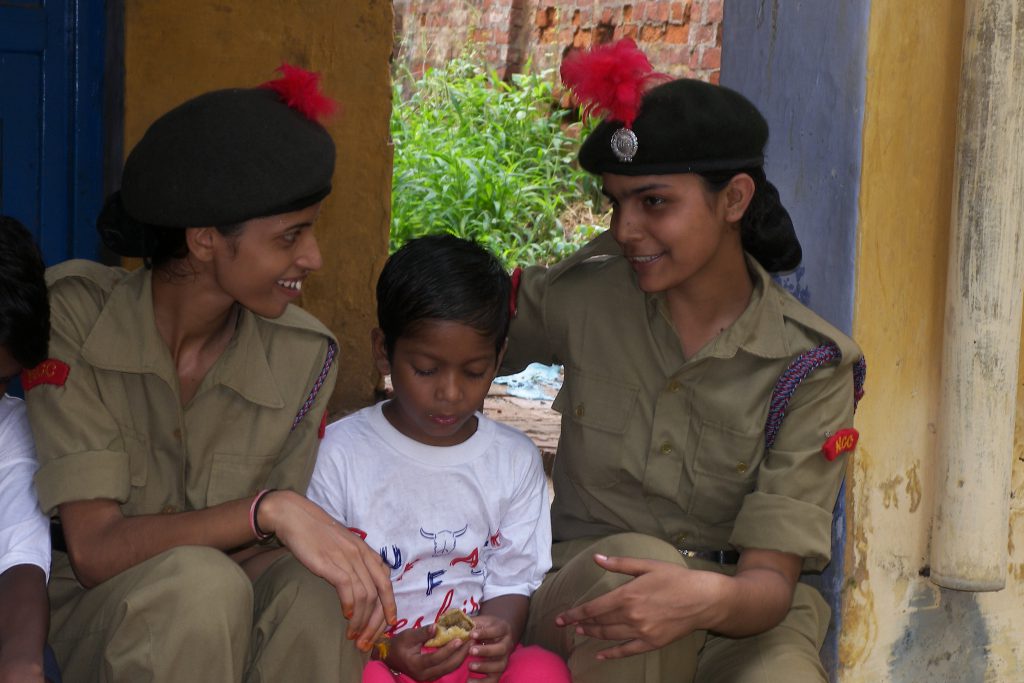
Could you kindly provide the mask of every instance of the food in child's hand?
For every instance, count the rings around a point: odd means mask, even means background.
[[[455,639],[466,640],[474,627],[474,622],[463,612],[459,609],[450,609],[441,616],[435,623],[434,637],[424,644],[428,647],[440,647]]]

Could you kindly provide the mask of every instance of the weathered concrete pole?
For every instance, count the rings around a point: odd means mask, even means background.
[[[939,453],[931,552],[931,579],[942,587],[972,591],[1001,590],[1005,585],[1008,556],[1009,498],[1018,371],[1024,273],[1024,4],[1018,0],[967,0],[965,11],[965,26],[960,83],[950,249],[948,271],[938,447]]]

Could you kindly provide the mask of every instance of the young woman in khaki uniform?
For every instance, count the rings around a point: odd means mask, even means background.
[[[523,270],[504,368],[515,371],[532,361],[565,364],[565,382],[553,406],[563,417],[554,469],[553,570],[532,600],[526,639],[562,653],[580,683],[826,681],[818,654],[829,620],[829,608],[814,590],[797,581],[802,570],[821,570],[829,561],[832,511],[853,442],[854,365],[861,356],[856,344],[783,291],[767,273],[795,268],[802,256],[791,222],[762,168],[768,126],[752,104],[734,91],[692,80],[676,80],[646,90],[637,110],[602,104],[614,112],[587,137],[579,156],[582,167],[600,176],[613,209],[610,229],[563,264]],[[773,398],[779,378],[793,365],[804,381],[783,386],[784,421]],[[635,47],[621,43],[611,64],[636,64]],[[562,71],[569,84],[581,89],[571,61]],[[592,62],[583,61],[583,75],[601,79]]]
[[[26,375],[27,401],[41,465],[36,480],[42,507],[59,513],[67,552],[55,552],[51,583],[51,637],[67,681],[352,681],[360,675],[366,650],[394,614],[388,571],[377,554],[304,497],[336,375],[333,337],[318,321],[292,304],[307,277],[322,263],[312,227],[334,172],[334,144],[314,116],[326,106],[311,74],[285,67],[285,77],[260,88],[215,91],[190,100],[157,120],[127,158],[121,190],[109,199],[97,224],[107,244],[120,255],[145,257],[147,267],[131,272],[79,260],[49,270],[52,313],[51,358]]]

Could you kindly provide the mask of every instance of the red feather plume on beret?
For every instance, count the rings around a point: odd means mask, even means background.
[[[269,81],[259,86],[276,91],[286,105],[298,111],[313,121],[320,122],[338,111],[338,102],[322,93],[319,85],[320,74],[285,63],[275,70],[282,74],[281,78]]]
[[[560,71],[562,81],[575,95],[582,105],[584,116],[603,115],[622,122],[629,128],[636,117],[642,97],[648,86],[656,81],[667,79],[667,74],[655,73],[649,60],[632,39],[626,38],[615,43],[597,47],[588,51],[571,53],[563,62]]]

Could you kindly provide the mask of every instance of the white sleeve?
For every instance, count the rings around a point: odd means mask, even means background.
[[[501,595],[514,594],[530,596],[538,587],[551,566],[551,538],[550,511],[546,478],[539,452],[529,439],[523,435],[523,443],[517,447],[530,449],[529,458],[520,458],[524,463],[528,462],[510,492],[507,510],[502,516],[497,545],[487,554],[483,599],[487,600]]]
[[[24,404],[18,399],[3,395],[0,399],[0,574],[15,565],[28,564],[39,566],[49,579],[51,552],[48,521],[39,508],[32,478],[38,466]]]
[[[344,452],[342,447],[343,433],[333,425],[329,425],[320,446],[312,476],[306,492],[307,498],[319,506],[336,520],[343,524],[348,524],[342,504],[346,500],[345,483],[346,479],[342,467]]]

